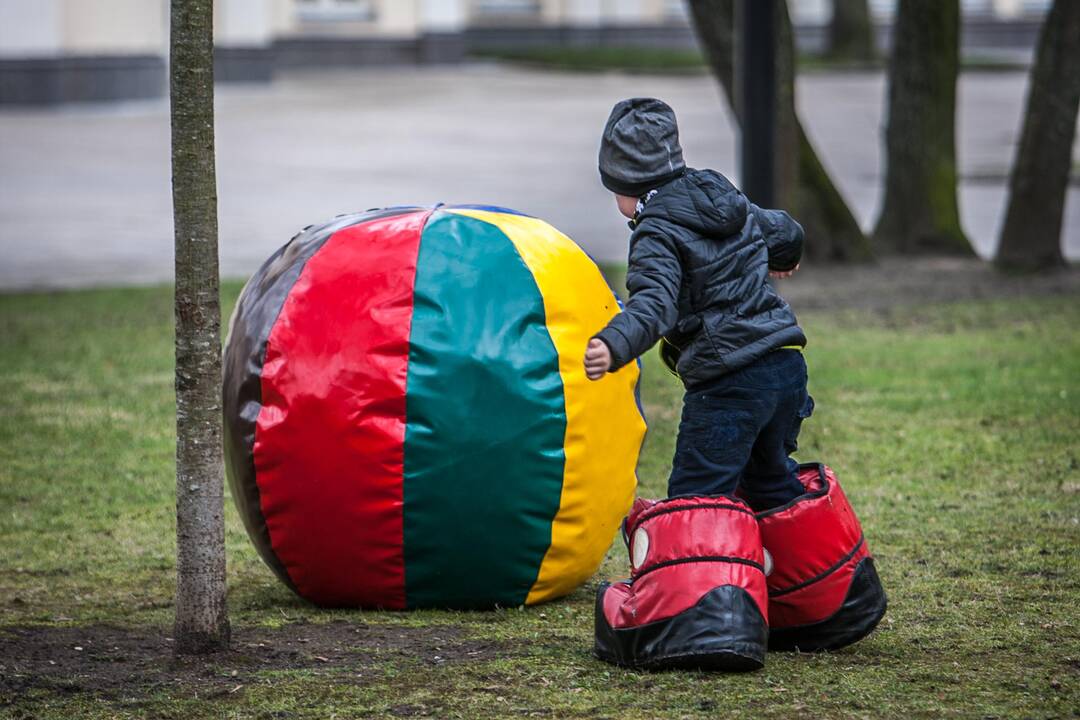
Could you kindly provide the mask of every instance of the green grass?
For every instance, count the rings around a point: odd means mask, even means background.
[[[579,47],[552,45],[530,47],[505,47],[471,51],[474,58],[503,61],[531,67],[572,72],[592,72],[615,71],[633,74],[691,74],[704,73],[708,70],[703,54],[695,49],[680,49],[657,47],[615,46],[587,46]],[[834,71],[879,72],[886,70],[886,57],[868,61],[829,57],[821,54],[801,53],[796,60],[800,72],[830,72]],[[987,56],[965,56],[960,60],[963,71],[992,72],[1025,71],[1027,66],[1010,60]]]
[[[707,70],[703,56],[699,51],[658,48],[592,46],[588,47],[539,46],[535,47],[499,48],[472,52],[475,57],[505,61],[528,66],[576,72],[619,71],[633,73],[664,73],[668,74],[703,73]]]
[[[417,628],[457,627],[470,639],[497,642],[499,651],[483,660],[434,665],[408,653],[381,652],[360,681],[335,666],[258,672],[240,693],[200,694],[199,686],[162,684],[117,696],[43,688],[0,700],[0,717],[382,717],[391,714],[473,718],[506,716],[671,718],[970,717],[1074,717],[1080,707],[1080,337],[1080,297],[897,309],[887,314],[807,314],[802,320],[812,341],[806,353],[817,410],[803,428],[800,458],[826,460],[836,468],[862,520],[892,605],[877,633],[847,651],[817,656],[772,654],[762,672],[738,676],[679,673],[647,674],[622,671],[590,658],[592,583],[566,599],[540,607],[484,613],[424,612],[405,614],[318,610],[292,597],[258,560],[230,503],[227,516],[230,613],[235,628],[333,620]],[[170,625],[174,567],[171,293],[166,287],[0,297],[0,626],[84,626],[103,623],[150,632]],[[645,359],[643,394],[651,429],[640,467],[643,495],[662,495],[679,411],[680,389],[651,353]],[[627,567],[622,548],[614,547],[599,574],[618,577]],[[230,308],[240,286],[228,283],[223,293]]]

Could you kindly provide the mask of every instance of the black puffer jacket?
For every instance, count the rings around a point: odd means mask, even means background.
[[[805,345],[806,339],[791,309],[767,282],[768,270],[792,270],[802,257],[803,228],[784,211],[763,209],[754,205],[722,175],[712,170],[691,170],[662,186],[637,216],[630,244],[627,283],[631,295],[624,309],[597,336],[611,349],[614,371],[644,353],[663,336],[679,350],[678,371],[688,389],[702,385],[719,376],[748,365],[773,350],[784,346]]]

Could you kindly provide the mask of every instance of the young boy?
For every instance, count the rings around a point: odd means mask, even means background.
[[[769,285],[767,276],[787,277],[798,269],[803,243],[803,228],[783,211],[757,208],[722,175],[714,171],[689,169],[684,165],[675,115],[670,107],[657,99],[637,98],[617,102],[603,131],[598,164],[603,184],[616,195],[618,209],[632,220],[627,281],[630,297],[623,310],[589,342],[584,360],[587,375],[592,381],[633,361],[663,337],[665,356],[684,382],[686,390],[668,496],[733,494],[738,490],[756,512],[779,506],[805,493],[792,458],[802,421],[812,413],[813,402],[806,390],[807,372],[801,349],[807,341],[788,305]]]

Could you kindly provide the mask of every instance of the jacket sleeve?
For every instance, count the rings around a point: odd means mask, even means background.
[[[673,238],[663,233],[640,228],[637,237],[632,238],[627,277],[629,299],[622,312],[616,315],[596,336],[608,346],[612,355],[612,373],[644,353],[675,326],[678,316],[678,297],[682,279],[681,261]]]
[[[752,204],[750,207],[760,227],[768,249],[769,259],[768,264],[771,271],[788,271],[794,269],[801,259],[804,242],[804,232],[802,226],[782,210],[764,209]]]

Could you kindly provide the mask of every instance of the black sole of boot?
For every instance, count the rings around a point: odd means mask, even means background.
[[[599,659],[626,667],[649,670],[684,669],[701,669],[737,672],[757,670],[764,666],[769,632],[764,619],[750,595],[740,587],[722,586],[707,593],[692,607],[674,616],[639,626],[627,628],[612,628],[603,613],[603,595],[607,588],[605,583],[598,591],[596,607],[596,642],[594,652]]]
[[[815,652],[836,650],[852,644],[868,636],[883,618],[887,608],[887,598],[871,558],[865,558],[857,567],[847,594],[839,610],[827,619],[809,625],[771,630],[768,645],[771,651],[788,651]]]

